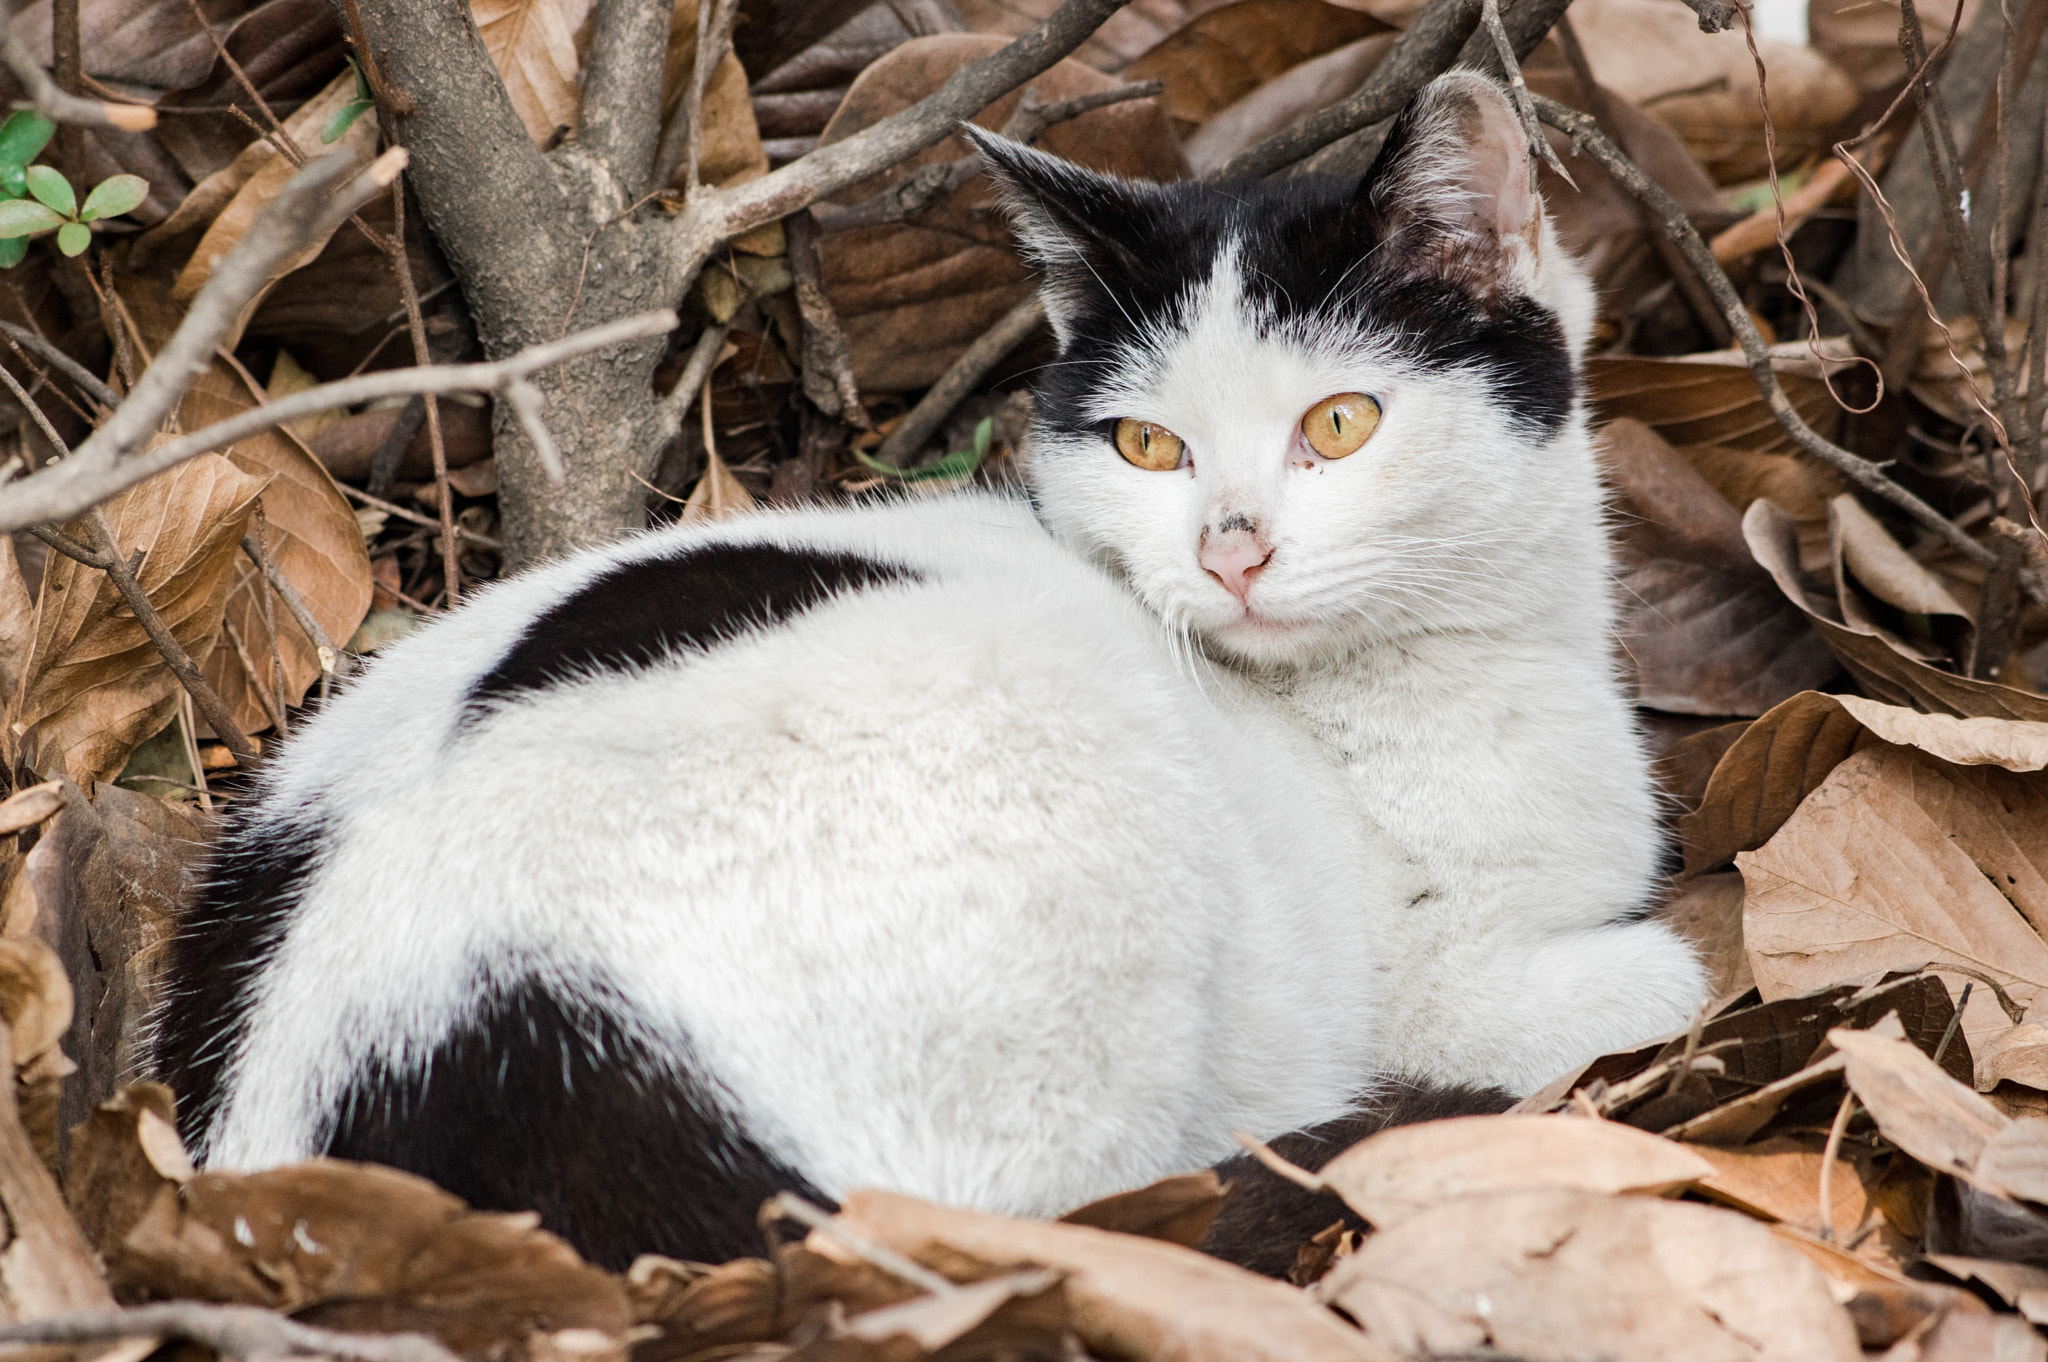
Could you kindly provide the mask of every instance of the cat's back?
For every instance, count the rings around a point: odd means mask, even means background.
[[[178,947],[189,990],[169,1008],[163,1046],[214,1163],[255,1167],[322,1151],[401,1162],[489,1205],[491,1196],[425,1154],[440,1134],[398,1128],[463,1069],[506,1063],[504,1034],[559,1016],[571,1040],[649,1056],[624,1068],[687,1069],[715,1095],[689,1097],[795,1177],[830,1194],[867,1182],[1004,1209],[1049,1211],[1214,1155],[1232,1123],[1277,1129],[1321,1117],[1369,1067],[1370,1025],[1339,1055],[1297,1021],[1299,995],[1242,987],[1234,965],[1313,949],[1369,991],[1366,928],[1308,941],[1295,895],[1327,899],[1327,920],[1357,923],[1360,891],[1349,846],[1304,830],[1297,813],[1328,788],[1313,764],[1278,761],[1181,671],[1160,628],[1096,570],[1060,552],[1018,502],[966,497],[855,512],[809,512],[648,536],[514,580],[393,650],[294,741],[229,837],[212,885]]]

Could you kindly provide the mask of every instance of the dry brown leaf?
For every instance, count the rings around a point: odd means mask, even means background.
[[[265,388],[266,400],[274,401],[317,387],[319,379],[303,367],[288,350],[279,349]],[[309,441],[316,435],[342,418],[343,412],[329,410],[290,422],[289,427],[303,440]]]
[[[1323,1168],[1318,1177],[1356,1211],[1380,1229],[1399,1224],[1435,1204],[1460,1197],[1534,1188],[1568,1188],[1591,1192],[1664,1195],[1712,1174],[1713,1166],[1692,1150],[1616,1122],[1565,1116],[1503,1115],[1465,1117],[1385,1130],[1350,1148]]]
[[[1621,522],[1622,617],[1618,632],[1636,669],[1637,704],[1663,712],[1757,716],[1794,694],[1819,686],[1838,673],[1838,663],[1747,550],[1740,515],[1681,454],[1645,423],[1625,417],[1602,427],[1597,446],[1606,480],[1617,491]]]
[[[1064,1272],[1075,1333],[1090,1351],[1116,1357],[1171,1356],[1184,1362],[1231,1362],[1390,1359],[1385,1346],[1347,1326],[1292,1287],[1248,1273],[1176,1245],[1079,1226],[1028,1222],[929,1204],[891,1193],[858,1190],[846,1198],[838,1222],[845,1228],[942,1271],[971,1270],[976,1277],[1037,1264]],[[844,1261],[849,1254],[816,1232],[806,1243],[814,1253]]]
[[[1578,0],[1573,20],[1595,77],[1677,132],[1718,181],[1726,182],[1759,176],[1766,171],[1762,117],[1756,99],[1756,69],[1740,30],[1708,35],[1689,12],[1649,0]],[[1756,46],[1769,72],[1770,110],[1781,157],[1797,158],[1825,148],[1824,135],[1857,107],[1856,85],[1822,55],[1803,46],[1759,37]],[[1718,77],[1721,85],[1701,89]]]
[[[705,470],[686,501],[678,519],[685,524],[707,523],[756,509],[756,501],[731,473],[715,450],[708,450]]]
[[[45,573],[23,703],[13,721],[33,732],[36,770],[65,773],[82,786],[120,771],[134,747],[162,727],[178,703],[179,685],[105,574],[53,553]],[[138,575],[140,584],[171,633],[195,659],[204,662],[216,642],[240,544],[263,481],[240,471],[225,457],[208,453],[158,475],[100,507],[122,554],[147,550]],[[77,539],[83,531],[75,524],[68,531]]]
[[[278,192],[298,172],[268,139],[257,139],[227,167],[195,188],[187,203],[198,203],[189,218],[183,207],[156,230],[166,237],[203,221],[211,221],[171,289],[177,303],[189,303]],[[285,132],[308,154],[345,153],[358,170],[375,157],[378,129],[376,119],[359,117],[335,144],[323,147],[318,138],[324,124],[355,96],[355,75],[346,69],[321,92],[284,120]],[[284,260],[220,340],[221,348],[232,350],[268,291],[279,278],[317,259],[333,234],[331,230]]]
[[[2048,793],[2029,778],[1991,767],[1956,767],[1914,749],[1880,746],[1847,757],[1802,804],[1763,848],[1736,857],[1747,889],[1744,932],[1755,977],[1765,998],[1786,997],[1838,980],[1926,966],[1997,985],[2022,1009],[2031,1009],[2048,979],[2048,947],[2033,924],[2048,919]],[[2013,1023],[1980,983],[1962,1027],[1973,1048]]]
[[[1699,1205],[1552,1189],[1506,1192],[1443,1203],[1431,1213],[1373,1234],[1313,1290],[1346,1312],[1372,1336],[1402,1354],[1467,1352],[1484,1347],[1535,1362],[1571,1362],[1590,1357],[1655,1358],[1662,1362],[1778,1362],[1849,1362],[1862,1356],[1854,1329],[1819,1269],[1765,1227],[1737,1213]]]
[[[1162,1240],[1191,1248],[1200,1244],[1224,1204],[1225,1192],[1214,1170],[1166,1178],[1145,1187],[1103,1198],[1071,1210],[1059,1218],[1061,1222]]]
[[[1028,1268],[978,1281],[943,1294],[934,1293],[855,1315],[834,1331],[832,1336],[870,1346],[875,1352],[852,1354],[885,1359],[920,1357],[955,1343],[999,1356],[1054,1355],[1067,1335],[1067,1306],[1059,1289],[1061,1273],[1044,1269]],[[900,1340],[916,1349],[912,1354],[886,1346]]]
[[[707,1350],[732,1344],[768,1340],[777,1336],[778,1312],[785,1300],[785,1283],[773,1264],[761,1259],[738,1259],[714,1268],[644,1254],[630,1266],[625,1280],[635,1324],[656,1324],[684,1357],[700,1356]]]
[[[1738,852],[1761,847],[1842,759],[1877,742],[1916,747],[1957,765],[1995,765],[2020,773],[2048,768],[2048,723],[1928,714],[1859,697],[1805,692],[1781,703],[1742,732],[1717,762],[1696,808],[1679,818],[1687,875],[1696,875],[1722,864]]]
[[[699,138],[699,178],[702,183],[728,187],[766,174],[769,164],[749,94],[747,73],[734,53],[728,49],[714,70],[699,107],[703,125]],[[668,126],[694,78],[697,5],[679,2],[673,10],[664,67],[662,123]],[[782,238],[780,222],[741,236],[734,244],[745,251],[767,244],[761,254],[780,254]],[[679,164],[674,184],[687,174],[687,167]],[[588,0],[568,0],[586,5]]]
[[[460,1353],[479,1353],[524,1339],[528,1331],[580,1328],[619,1333],[629,1325],[631,1310],[622,1281],[581,1261],[565,1242],[536,1228],[537,1215],[478,1212],[421,1178],[380,1167],[322,1160],[248,1174],[203,1173],[185,1184],[180,1197],[151,1199],[143,1217],[106,1254],[111,1272],[151,1294],[258,1304],[295,1312],[318,1306],[320,1321],[343,1329],[397,1308],[409,1326],[434,1334]]]
[[[1795,446],[1759,395],[1740,351],[1719,351],[1673,358],[1592,356],[1584,368],[1591,402],[1604,419],[1631,417],[1644,421],[1674,446],[1721,446],[1757,453],[1787,452]],[[1771,347],[1773,368],[1788,399],[1810,426],[1826,435],[1836,429],[1839,414],[1804,343]],[[1822,341],[1820,350],[1834,368],[1842,367],[1851,352],[1842,341]]]
[[[65,800],[62,783],[51,781],[21,789],[0,803],[0,835],[13,834],[35,826],[53,816],[63,807]]]
[[[1744,888],[1740,875],[1733,872],[1700,875],[1681,883],[1655,915],[1693,946],[1708,974],[1710,998],[1733,998],[1755,986],[1742,936]]]
[[[1959,1280],[1976,1280],[1988,1287],[2007,1304],[2017,1306],[2024,1294],[2041,1292],[2041,1298],[2048,1301],[2048,1268],[2024,1264],[1981,1259],[1942,1253],[1930,1253],[1925,1256],[1926,1261]]]
[[[1829,506],[1830,527],[1837,547],[1838,570],[1851,574],[1857,583],[1887,603],[1905,612],[1971,618],[1937,578],[1907,553],[1853,495],[1843,493],[1832,500]]]
[[[1872,1033],[1837,1029],[1828,1036],[1846,1060],[1846,1081],[1885,1137],[1923,1164],[2002,1195],[2004,1188],[1981,1175],[1979,1167],[1992,1140],[2014,1124],[1981,1096],[1942,1071],[1932,1060],[1911,1044]]]
[[[1110,16],[1075,52],[1077,61],[1110,75],[1120,72],[1135,58],[1154,47],[1208,9],[1215,7],[1216,0],[1133,0]],[[1058,8],[1059,0],[955,0],[954,6],[973,32],[1015,38],[1028,32]]]
[[[823,283],[849,340],[856,378],[863,393],[899,391],[930,385],[961,351],[1031,292],[1033,283],[1015,249],[985,177],[978,176],[912,222],[852,230],[828,236],[819,245]],[[1037,144],[1043,149],[1087,167],[1133,177],[1167,181],[1185,174],[1186,166],[1167,121],[1154,101],[1140,99],[1099,109],[1049,129]],[[999,48],[1000,39],[970,34],[942,34],[908,41],[866,69],[857,79],[820,140],[827,145],[843,139],[925,97],[964,64]],[[1069,58],[1032,81],[1040,99],[1055,101],[1111,88],[1117,83]],[[836,199],[848,206],[887,190],[924,165],[954,161],[970,150],[956,135]],[[984,110],[973,121],[1000,130],[1022,97],[1018,91]]]
[[[354,511],[327,470],[294,440],[276,432],[265,432],[232,445],[224,455],[245,472],[268,480],[262,496],[266,549],[276,567],[296,588],[310,614],[337,646],[345,644],[368,613],[372,591],[370,562]],[[273,643],[268,619],[277,622],[276,653],[282,663],[284,699],[297,705],[323,669],[314,644],[243,552],[235,557],[234,579],[226,600],[226,615],[267,683],[273,675]],[[239,377],[225,364],[217,360],[196,378],[179,408],[180,426],[189,431],[249,411],[257,402]],[[203,672],[246,733],[267,728],[271,723],[232,644],[223,643],[208,661]]]
[[[1200,15],[1129,64],[1122,73],[1126,81],[1160,80],[1166,88],[1160,102],[1184,138],[1221,110],[1303,62],[1359,40],[1394,31],[1391,26],[1365,13],[1316,0],[1238,0]]]
[[[1977,1072],[1984,1091],[1988,1091],[2001,1082],[2012,1082],[2041,1091],[2048,1091],[2048,1026],[2038,1021],[2030,1020],[1994,1036],[1977,1048]]]
[[[1839,1157],[1829,1182],[1831,1217],[1822,1222],[1819,1192],[1824,1151],[1817,1139],[1794,1137],[1778,1137],[1735,1148],[1697,1145],[1697,1152],[1713,1166],[1713,1173],[1699,1181],[1699,1189],[1709,1197],[1759,1218],[1780,1222],[1817,1234],[1825,1224],[1841,1234],[1863,1224],[1869,1203],[1854,1164]]]
[[[1987,681],[1958,676],[1928,665],[1871,626],[1851,623],[1839,617],[1836,604],[1809,591],[1801,579],[1797,525],[1771,502],[1753,502],[1744,518],[1744,534],[1757,561],[1770,571],[1789,600],[1806,612],[1809,621],[1859,683],[1879,700],[1962,716],[2048,721],[2048,697]]]
[[[385,407],[343,416],[307,442],[315,458],[334,478],[355,482],[368,480],[375,455],[398,424],[403,407]],[[492,448],[490,406],[474,406],[458,401],[439,402],[444,454],[451,473],[489,458]],[[401,480],[428,482],[434,477],[429,433],[423,421],[401,456],[396,475]]]
[[[176,1136],[174,1100],[170,1089],[157,1083],[130,1084],[110,1099],[96,1105],[85,1121],[73,1131],[65,1182],[66,1197],[83,1233],[102,1256],[111,1255],[128,1233],[160,1199],[167,1204],[162,1212],[173,1212],[178,1188],[192,1176],[189,1158],[167,1157],[163,1151],[174,1146],[177,1157],[185,1154]],[[116,1292],[128,1298],[138,1286],[118,1273],[119,1258],[112,1259]],[[168,1144],[160,1132],[145,1141],[144,1124],[152,1121],[155,1131],[168,1133]]]
[[[1744,511],[1754,500],[1769,499],[1800,524],[1826,522],[1829,502],[1844,489],[1841,474],[1818,463],[1798,449],[1770,453],[1724,445],[1689,445],[1682,450],[1693,466],[1732,506]]]
[[[1977,1178],[2011,1196],[2040,1203],[2048,1203],[2048,1120],[2029,1118],[2008,1118],[2010,1123],[1993,1135],[1985,1147],[1976,1168]]]
[[[581,94],[577,80],[590,0],[472,0],[471,13],[516,112],[535,143],[547,143],[559,128],[574,128]],[[695,6],[678,6],[690,9],[693,29]]]
[[[0,536],[0,712],[4,710],[16,692],[34,635],[34,604],[17,560],[12,536]]]

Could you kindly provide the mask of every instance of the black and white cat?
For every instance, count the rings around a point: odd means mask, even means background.
[[[982,138],[1042,260],[1064,357],[1045,387],[1033,461],[1035,506],[983,494],[849,511],[808,510],[644,535],[518,576],[392,649],[300,733],[230,820],[208,886],[179,933],[156,1049],[197,1151],[211,1167],[254,1168],[325,1153],[412,1169],[483,1207],[527,1208],[604,1264],[647,1250],[712,1260],[759,1249],[754,1210],[778,1189],[830,1198],[866,1184],[1017,1214],[1044,1214],[1228,1154],[1234,1129],[1267,1136],[1344,1118],[1389,1073],[1531,1089],[1575,1059],[1682,1024],[1702,991],[1696,964],[1664,928],[1630,920],[1649,890],[1655,846],[1645,769],[1606,659],[1606,549],[1572,360],[1588,318],[1587,286],[1544,226],[1513,114],[1486,81],[1450,75],[1417,97],[1367,185],[1130,186]]]

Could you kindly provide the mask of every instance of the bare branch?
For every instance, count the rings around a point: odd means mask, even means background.
[[[1577,190],[1578,186],[1557,156],[1540,129],[1533,107],[1529,104],[1529,92],[1517,61],[1512,42],[1501,19],[1498,0],[1482,0],[1482,24],[1507,79],[1511,102],[1523,126],[1528,150],[1532,153],[1529,174],[1531,191],[1537,189],[1537,157],[1541,159],[1573,189]]]
[[[1226,180],[1260,178],[1300,161],[1352,133],[1395,115],[1415,92],[1449,66],[1480,22],[1481,0],[1430,0],[1359,89],[1346,100],[1314,112],[1231,158],[1214,178]]]
[[[1886,499],[1951,545],[1969,560],[1989,568],[1997,562],[1996,555],[1870,462],[1830,442],[1811,429],[1785,395],[1773,369],[1768,349],[1734,288],[1679,205],[1602,134],[1591,117],[1539,95],[1531,95],[1542,120],[1572,136],[1574,150],[1589,150],[1617,183],[1656,212],[1666,233],[1675,241],[1715,296],[1746,358],[1760,393],[1789,436],[1803,449],[1845,474],[1856,484]]]
[[[54,344],[32,330],[0,320],[0,331],[21,346],[32,351],[71,380],[88,397],[110,411],[120,404],[121,398],[100,379]]]
[[[577,143],[606,165],[626,202],[634,201],[653,186],[650,182],[660,129],[662,79],[675,0],[601,0],[596,9],[577,123]]]
[[[819,232],[812,210],[793,215],[785,222],[795,297],[802,327],[801,383],[804,394],[817,409],[866,430],[871,424],[859,395],[851,361],[851,348],[823,285],[816,245]]]
[[[979,384],[986,374],[1046,319],[1043,304],[1035,292],[976,340],[956,360],[886,438],[875,454],[876,461],[900,468],[935,433],[958,403]]]
[[[898,184],[852,207],[840,208],[820,203],[811,208],[822,234],[834,234],[855,228],[896,222],[917,215],[954,192],[982,170],[979,155],[971,152],[950,162],[923,166]],[[1050,127],[1099,108],[1139,98],[1153,97],[1164,91],[1162,82],[1151,80],[1052,103],[1040,103],[1033,88],[1027,88],[1013,116],[1001,130],[1003,136],[1028,145]]]
[[[389,501],[347,483],[337,484],[345,495],[358,501],[368,507],[422,528],[438,529],[438,521],[409,508]],[[455,533],[461,538],[482,548],[495,552],[504,552],[503,541],[476,532],[465,527],[458,521],[455,526]]]
[[[242,548],[313,645],[324,680],[336,673],[341,652],[311,612],[302,595],[283,573],[265,548],[260,537],[252,532],[243,537]]]
[[[494,363],[429,366],[373,373],[292,394],[116,462],[86,464],[90,441],[63,462],[0,489],[0,534],[66,518],[189,458],[226,446],[289,421],[389,396],[466,391],[498,392],[553,364],[629,340],[663,334],[677,326],[676,314],[663,310],[631,317],[526,350]]]
[[[353,1334],[305,1325],[257,1307],[182,1301],[110,1311],[86,1313],[0,1325],[0,1342],[24,1344],[78,1344],[128,1338],[166,1337],[184,1339],[209,1347],[235,1362],[268,1362],[281,1357],[323,1355],[351,1362],[459,1362],[456,1356],[435,1340],[417,1333]]]
[[[788,216],[843,188],[882,172],[951,134],[958,124],[1033,78],[1073,51],[1130,0],[1069,0],[1030,31],[1000,49],[960,68],[933,94],[845,140],[820,149],[762,178],[725,190],[699,190],[676,220],[675,232],[687,251],[701,261],[722,241],[767,222]]]
[[[728,331],[726,326],[712,325],[701,333],[679,379],[664,400],[664,428],[672,433],[680,428],[682,418],[715,367],[723,351]]]
[[[0,51],[12,73],[30,95],[30,100],[15,106],[33,109],[55,123],[89,127],[101,127],[133,132],[148,131],[156,126],[156,111],[148,106],[116,104],[82,98],[62,91],[12,34],[5,36]]]

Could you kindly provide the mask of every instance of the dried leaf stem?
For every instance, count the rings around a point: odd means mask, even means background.
[[[128,1338],[173,1337],[201,1344],[236,1362],[273,1362],[276,1358],[322,1355],[351,1362],[459,1362],[456,1356],[435,1340],[416,1333],[355,1334],[308,1326],[259,1307],[180,1301],[118,1310],[85,1313],[0,1325],[0,1342],[24,1344],[81,1344]]]
[[[1541,119],[1571,136],[1574,152],[1590,151],[1620,186],[1649,206],[1706,284],[1720,306],[1747,361],[1761,396],[1796,445],[1844,474],[1857,485],[1889,501],[1971,561],[1987,568],[1995,565],[1996,555],[1927,503],[1889,477],[1881,467],[1825,439],[1809,427],[1785,395],[1773,369],[1767,347],[1730,281],[1680,206],[1600,131],[1591,117],[1540,95],[1531,96]]]
[[[464,391],[514,393],[532,373],[567,359],[637,338],[663,334],[677,324],[676,314],[663,310],[631,317],[527,349],[498,362],[428,366],[378,372],[323,385],[278,399],[102,468],[82,466],[90,440],[64,462],[0,489],[0,533],[63,518],[197,455],[215,450],[288,422],[326,411],[390,396]],[[33,500],[19,494],[26,488],[39,492]]]

